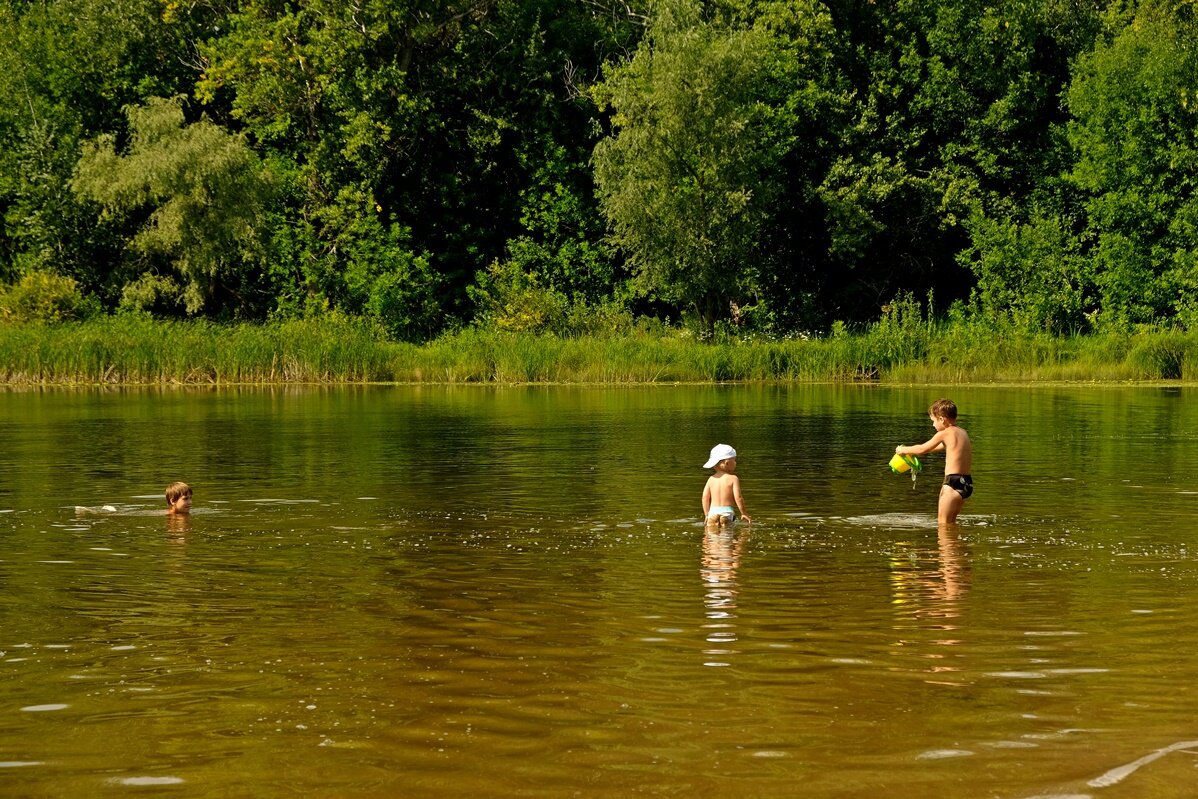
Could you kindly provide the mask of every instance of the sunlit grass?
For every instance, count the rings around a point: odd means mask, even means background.
[[[268,325],[218,325],[205,322],[167,322],[122,315],[83,322],[36,325],[0,325],[0,381],[11,383],[117,383],[140,384],[177,383],[197,384],[392,381],[398,355],[404,346],[387,342],[374,331],[358,323],[345,319],[300,320]]]
[[[336,316],[262,324],[157,321],[137,316],[115,316],[74,323],[0,325],[0,382],[11,384],[211,384],[416,382],[431,383],[561,383],[628,384],[675,382],[854,382],[945,383],[1081,381],[1111,382],[1198,379],[1198,335],[1172,329],[1060,337],[970,323],[915,323],[897,327],[884,321],[857,333],[838,330],[826,338],[741,339],[728,334],[706,342],[680,331],[630,331],[622,336],[576,337],[464,329],[422,345],[393,342],[367,322]]]

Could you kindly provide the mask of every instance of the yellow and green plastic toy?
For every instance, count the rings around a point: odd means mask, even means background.
[[[903,474],[911,471],[918,472],[922,470],[922,465],[918,457],[911,455],[905,455],[895,454],[889,462],[889,466],[892,472],[898,474]]]

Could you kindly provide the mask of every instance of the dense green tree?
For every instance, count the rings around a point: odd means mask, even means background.
[[[254,313],[257,304],[247,292],[260,289],[254,285],[268,234],[264,225],[264,211],[270,202],[270,181],[261,163],[242,138],[228,133],[206,119],[185,125],[181,99],[156,99],[127,109],[131,139],[126,153],[117,152],[113,137],[107,134],[85,145],[72,186],[79,195],[101,205],[108,216],[148,215],[128,244],[147,268],[134,288],[143,290],[161,268],[168,267],[180,281],[180,301],[190,315],[205,309],[219,313],[227,308]]]
[[[160,24],[160,0],[49,0],[37,3],[0,0],[0,279],[14,280],[18,274],[34,271],[55,271],[78,279],[82,288],[114,300],[123,279],[114,276],[114,264],[119,262],[121,232],[96,223],[95,212],[73,194],[68,186],[84,139],[103,130],[118,130],[124,123],[121,107],[155,94],[175,94],[188,71],[183,43]]]
[[[623,41],[633,23],[610,19],[600,4],[563,9],[549,0],[419,0],[350,4],[312,0],[303,4],[245,3],[228,18],[228,31],[199,45],[206,64],[199,86],[200,97],[245,127],[264,148],[277,152],[294,191],[289,233],[279,255],[292,258],[293,282],[306,287],[308,304],[399,310],[400,284],[415,303],[404,320],[383,320],[393,331],[422,336],[435,330],[439,317],[467,316],[466,290],[478,272],[508,252],[542,249],[546,257],[527,259],[530,268],[560,269],[580,288],[595,265],[578,263],[569,250],[597,240],[584,212],[577,233],[565,236],[562,214],[538,211],[550,197],[560,197],[564,206],[592,204],[586,161],[587,112],[577,93],[578,70],[593,74],[608,47]],[[609,269],[600,277],[611,286]]]
[[[987,256],[977,248],[995,244],[994,221],[1016,216],[1067,166],[1068,153],[1059,130],[1064,118],[1060,96],[1069,82],[1069,62],[1091,44],[1099,22],[1095,7],[1070,0],[1030,3],[1019,0],[943,0],[939,2],[828,0],[845,39],[846,69],[859,89],[854,122],[843,140],[844,152],[821,189],[829,207],[831,253],[847,267],[848,287],[838,302],[850,318],[903,289],[921,294],[932,288],[943,301],[968,297],[973,277],[956,263],[978,266]]]
[[[612,133],[595,148],[594,165],[602,203],[615,242],[623,249],[637,274],[641,292],[691,308],[708,325],[729,315],[732,306],[760,301],[764,272],[773,267],[765,249],[774,223],[774,208],[787,188],[784,164],[796,149],[796,136],[805,119],[833,101],[821,84],[819,40],[828,21],[815,5],[796,6],[786,25],[807,32],[807,38],[783,36],[766,16],[749,26],[705,20],[699,4],[679,2],[661,8],[640,48],[629,62],[610,69],[594,93],[602,107],[610,109]]]
[[[1198,60],[1191,51],[1196,29],[1189,6],[1114,4],[1102,18],[1094,8],[1071,30],[1092,32],[1096,46],[1078,50],[1068,82],[1062,90],[1062,108],[1070,114],[1053,126],[1053,142],[1045,159],[1057,172],[1044,171],[1027,191],[972,217],[973,248],[965,255],[978,276],[979,300],[985,315],[1011,314],[1024,325],[1060,332],[1084,330],[1100,325],[1176,320],[1189,323],[1195,320],[1192,301],[1198,278],[1194,268],[1195,232],[1195,110],[1190,99],[1198,88]]]
[[[1073,116],[1068,133],[1078,158],[1068,178],[1083,194],[1087,222],[1080,238],[1087,244],[1085,256],[1097,287],[1097,311],[1101,321],[1118,324],[1177,319],[1188,324],[1198,323],[1198,49],[1198,25],[1193,4],[1145,2],[1127,22],[1123,14],[1112,14],[1114,34],[1079,61],[1068,95],[1068,106]]]
[[[411,201],[426,206],[453,200],[434,228],[424,228],[419,234],[442,252],[459,254],[444,266],[454,296],[496,259],[578,304],[600,302],[618,290],[623,278],[612,253],[605,245],[589,160],[597,133],[594,123],[595,110],[582,87],[597,78],[602,64],[640,39],[641,20],[635,3],[599,1],[564,5],[554,0],[497,2],[485,23],[468,28],[454,57],[427,79],[435,81],[438,115],[451,123],[440,130],[451,145],[442,155],[441,171],[410,177],[421,193]],[[470,198],[463,204],[443,185],[447,178],[454,191],[466,190]]]

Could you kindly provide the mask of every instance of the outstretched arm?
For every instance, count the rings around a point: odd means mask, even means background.
[[[922,444],[906,446],[900,445],[895,448],[896,454],[903,455],[925,455],[934,452],[944,451],[946,445],[944,431],[936,433],[933,437],[926,442]]]

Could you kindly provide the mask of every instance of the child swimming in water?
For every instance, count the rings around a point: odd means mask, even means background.
[[[717,444],[711,451],[709,459],[703,468],[714,468],[715,472],[706,482],[702,496],[702,502],[705,524],[708,529],[723,527],[734,520],[733,503],[739,511],[740,517],[747,523],[751,523],[750,517],[746,514],[739,479],[735,474],[737,462],[737,451],[727,444]]]
[[[956,423],[958,411],[955,403],[947,399],[940,399],[933,403],[928,412],[937,434],[923,444],[908,446],[896,446],[895,454],[920,456],[933,452],[943,451],[945,455],[945,478],[940,492],[938,504],[938,521],[942,524],[954,524],[964,503],[973,493],[973,483],[971,475],[972,459],[972,445],[968,433]]]
[[[168,507],[166,511],[168,515],[189,514],[191,509],[193,490],[186,482],[172,482],[165,490],[165,497]]]

